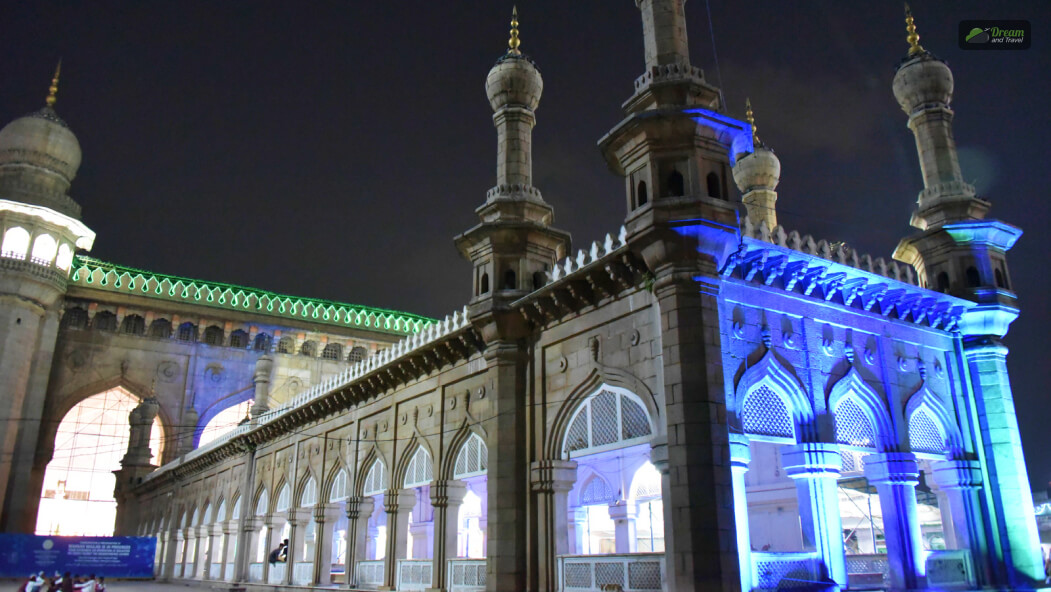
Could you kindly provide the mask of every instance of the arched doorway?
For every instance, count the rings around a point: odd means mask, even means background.
[[[239,403],[234,404],[216,413],[207,423],[201,432],[197,447],[202,447],[232,430],[245,421],[249,419],[249,414],[252,403],[252,398]]]
[[[113,496],[115,479],[112,472],[121,468],[120,461],[127,451],[130,432],[129,414],[139,403],[139,399],[121,387],[116,387],[81,401],[66,413],[57,429],[53,458],[46,468],[35,533],[56,535],[109,536],[113,534],[116,515],[116,502]],[[151,463],[156,464],[162,453],[162,425],[159,416],[154,422],[150,437]]]

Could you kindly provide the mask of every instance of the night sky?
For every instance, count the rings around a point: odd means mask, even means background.
[[[477,222],[474,212],[495,180],[495,133],[483,87],[487,71],[506,48],[510,1],[179,2],[5,2],[0,35],[0,118],[5,122],[42,107],[55,62],[64,58],[57,110],[78,136],[85,156],[71,194],[83,207],[83,219],[98,235],[91,256],[149,270],[439,316],[461,307],[469,297],[470,269],[450,240]],[[782,159],[778,212],[781,224],[821,238],[846,241],[861,252],[889,258],[900,237],[912,232],[907,221],[922,183],[912,135],[890,89],[895,66],[907,50],[901,2],[711,1],[718,69],[703,0],[686,4],[692,59],[725,93],[731,116],[743,117],[745,96],[751,96],[761,137]],[[1051,415],[1045,403],[1051,374],[1044,343],[1051,326],[1044,232],[1051,228],[1047,187],[1051,53],[1047,44],[1051,2],[913,2],[922,45],[950,63],[955,76],[955,132],[965,179],[993,202],[992,215],[1027,231],[1008,258],[1023,312],[1007,339],[1015,398],[1032,481],[1038,486],[1051,480]],[[620,108],[643,69],[641,20],[632,0],[518,0],[523,51],[535,59],[546,83],[534,135],[534,183],[556,210],[555,224],[573,233],[575,249],[618,229],[624,217],[623,182],[608,171],[595,144],[623,116]],[[1029,51],[961,51],[955,40],[960,19],[1030,19],[1034,35]]]

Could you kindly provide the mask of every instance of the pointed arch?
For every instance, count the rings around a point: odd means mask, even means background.
[[[458,429],[449,440],[440,462],[435,471],[436,479],[446,480],[455,479],[456,467],[457,460],[466,442],[473,438],[478,438],[484,446],[488,434],[480,424],[471,424],[466,417]]]
[[[372,461],[370,465],[364,465],[369,467],[364,477],[361,481],[361,496],[371,496],[384,493],[389,488],[389,481],[386,466],[384,462],[381,458],[376,457]]]
[[[201,523],[205,525],[211,524],[213,521],[213,506],[210,502],[206,502],[204,506],[204,511],[202,514]]]
[[[434,480],[433,461],[433,457],[424,445],[417,445],[412,455],[399,471],[399,478],[394,483],[401,483],[401,487],[406,489],[426,485]]]
[[[740,418],[744,431],[776,437],[793,438],[801,442],[816,440],[813,405],[803,386],[792,372],[782,364],[771,349],[767,349],[763,357],[755,364],[745,370],[738,381],[732,401],[732,409]],[[765,405],[749,405],[750,399],[753,403],[782,404],[784,409],[774,409],[770,416],[760,415]],[[787,418],[780,418],[782,412]]]
[[[296,503],[294,505],[299,508],[312,507],[318,503],[319,495],[319,490],[316,479],[312,470],[308,469],[305,473],[304,477],[300,480],[300,485],[298,486],[295,498]]]
[[[351,489],[349,481],[349,473],[342,465],[342,463],[337,463],[333,468],[325,488],[326,493],[324,497],[329,503],[338,502],[346,500],[350,493]]]
[[[573,455],[580,456],[604,450],[624,447],[651,441],[655,430],[653,419],[646,414],[644,404],[631,392],[621,388],[603,385],[578,405],[571,419],[561,450],[562,457],[567,458]]]
[[[572,420],[574,419],[581,404],[593,395],[601,391],[603,386],[619,388],[632,394],[643,406],[650,419],[653,438],[666,432],[666,423],[660,420],[662,414],[655,395],[643,380],[626,371],[597,364],[584,380],[575,387],[561,404],[548,432],[544,448],[545,457],[551,459],[562,458],[564,441]]]
[[[617,497],[611,485],[606,478],[594,471],[582,485],[579,490],[578,502],[580,506],[599,505],[603,505],[618,501]]]
[[[911,452],[956,457],[962,450],[962,439],[957,425],[940,397],[924,382],[906,401],[905,416]]]
[[[453,467],[453,479],[460,479],[487,474],[488,462],[488,449],[483,439],[476,433],[472,432],[466,440],[459,447]]]
[[[270,512],[269,501],[269,495],[265,485],[260,484],[255,497],[255,501],[254,516],[265,516]]]
[[[417,430],[411,437],[403,450],[391,475],[390,482],[391,487],[397,486],[402,487],[406,479],[407,472],[410,468],[410,464],[414,461],[419,450],[423,449],[426,454],[431,467],[431,474],[433,479],[433,455],[425,438],[421,438]],[[415,464],[411,468],[415,469]]]
[[[292,494],[290,484],[286,481],[282,480],[281,484],[275,489],[278,491],[274,505],[274,512],[285,512],[292,508]]]
[[[861,414],[873,433],[871,446],[880,452],[896,450],[897,442],[889,411],[881,396],[867,383],[855,367],[851,367],[847,373],[833,385],[828,397],[828,409],[833,415],[838,441],[852,433],[860,440],[867,437]],[[842,419],[852,420],[849,424],[841,421],[837,409],[848,400]],[[844,444],[852,444],[848,441],[840,441]],[[870,447],[864,444],[859,444],[864,447]]]

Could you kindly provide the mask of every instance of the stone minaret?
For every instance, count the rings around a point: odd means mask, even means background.
[[[253,402],[250,409],[251,418],[253,425],[258,424],[260,415],[261,415],[269,410],[269,399],[270,377],[273,366],[273,358],[266,354],[257,359],[253,380],[255,388]]]
[[[746,120],[752,127],[754,152],[739,157],[733,168],[734,180],[743,195],[742,201],[745,206],[748,217],[757,228],[763,224],[772,231],[777,225],[776,203],[777,199],[776,188],[780,178],[781,165],[776,155],[759,140],[750,101],[746,102]]]
[[[114,471],[115,479],[114,495],[118,508],[114,532],[116,536],[138,534],[136,530],[138,518],[133,512],[138,511],[138,504],[128,504],[130,492],[140,483],[145,476],[155,470],[156,466],[151,463],[152,452],[150,448],[150,439],[153,425],[160,408],[158,401],[152,396],[145,399],[129,413],[130,434],[127,452],[121,461],[121,469]]]
[[[69,197],[69,188],[82,159],[78,140],[54,110],[59,72],[57,68],[44,108],[7,124],[0,132],[0,408],[6,410],[0,420],[0,531],[30,533],[35,528],[36,512],[48,457],[36,454],[43,409],[66,288],[75,250],[91,248],[95,234],[80,221],[80,206]]]
[[[976,441],[986,460],[984,514],[998,517],[987,544],[992,554],[1003,560],[1004,572],[986,572],[992,583],[1012,588],[1038,587],[1044,576],[1038,534],[1032,512],[1033,506],[1006,364],[1007,350],[1000,341],[1019,312],[1007,267],[1006,253],[1022,234],[1020,228],[986,217],[991,205],[962,180],[951,124],[954,114],[950,107],[954,79],[948,66],[921,46],[912,16],[906,7],[908,54],[898,68],[893,84],[894,95],[908,117],[908,126],[914,134],[924,183],[911,223],[922,232],[902,239],[893,257],[914,266],[926,287],[977,303],[964,314],[959,327],[977,413]],[[974,480],[973,469],[965,468],[966,461],[957,461],[960,469],[951,475],[950,486]]]

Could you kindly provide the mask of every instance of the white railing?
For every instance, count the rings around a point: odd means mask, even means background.
[[[664,553],[637,553],[618,555],[567,555],[558,557],[558,577],[562,590],[577,592],[600,592],[604,586],[619,586],[623,592],[660,592],[663,588],[665,577]]]
[[[619,249],[626,244],[626,228],[622,226],[617,237],[613,238],[610,234],[606,235],[605,240],[601,243],[597,241],[593,242],[589,250],[580,249],[575,256],[570,256],[563,260],[555,263],[554,267],[548,274],[548,284],[556,281],[563,277],[571,274],[586,266]]]
[[[263,569],[264,565],[261,563],[252,563],[249,565],[248,576],[248,581],[255,583],[263,583]]]
[[[845,557],[848,576],[848,585],[853,588],[889,588],[889,562],[886,554],[849,554]]]
[[[369,589],[374,590],[383,585],[384,581],[385,560],[370,560],[368,561],[361,561],[357,563],[355,570],[356,587],[364,589]]]
[[[821,574],[821,562],[816,552],[752,552],[753,565],[755,570],[754,587],[758,589],[771,590],[780,590],[798,588],[812,588],[823,581]]]
[[[431,559],[425,559],[421,560],[399,560],[397,574],[397,590],[423,590],[431,588],[433,564]]]
[[[971,555],[969,550],[944,550],[942,551],[930,551],[926,559],[926,569],[928,586],[932,587],[959,588],[973,589],[976,585]]]
[[[227,563],[224,567],[223,579],[226,581],[233,581],[234,577],[235,565],[234,563]]]
[[[287,570],[287,563],[275,563],[270,565],[267,581],[270,584],[282,584],[284,583]]]
[[[293,579],[292,583],[296,585],[308,585],[312,583],[313,579],[313,562],[298,562],[294,564],[293,571]]]
[[[222,579],[223,564],[211,564],[209,567],[209,579],[214,580],[218,580]]]
[[[486,571],[487,563],[485,559],[450,559],[448,563],[448,592],[484,592],[486,585]]]

